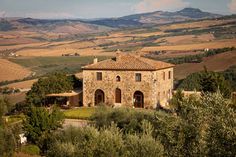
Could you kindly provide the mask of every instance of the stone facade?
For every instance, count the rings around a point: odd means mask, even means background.
[[[168,100],[172,97],[173,83],[173,67],[168,67],[168,68],[157,70],[140,70],[142,71],[136,70],[99,70],[83,69],[83,106],[95,106],[95,94],[96,90],[102,90],[104,93],[104,103],[110,105],[119,106],[123,106],[134,107],[134,94],[137,90],[143,93],[143,98],[144,108],[155,108],[157,104],[164,106],[168,105]],[[121,103],[116,103],[115,100],[116,92],[115,92],[117,88],[121,90]],[[141,82],[137,82],[135,79],[136,72],[137,73],[141,74]],[[102,80],[97,80],[97,72],[102,72]],[[117,76],[120,76],[120,81],[117,81]]]

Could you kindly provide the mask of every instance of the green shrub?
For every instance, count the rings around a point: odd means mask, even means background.
[[[26,153],[24,154],[35,155],[39,155],[40,154],[40,150],[38,146],[34,145],[26,145],[21,147],[21,152]]]
[[[113,122],[114,123],[118,126],[117,127],[123,130],[123,132],[127,132],[131,133],[140,132],[141,130],[141,122],[144,120],[152,121],[154,118],[154,110],[150,110],[140,109],[140,110],[128,108],[118,108],[114,109],[107,107],[100,107],[96,109],[95,113],[92,118],[92,119],[95,123],[95,126],[99,128],[106,127],[110,126]]]
[[[164,151],[161,143],[152,137],[152,127],[149,122],[142,123],[142,128],[143,132],[138,135],[136,134],[130,134],[122,133],[122,131],[113,124],[110,127],[99,130],[93,127],[79,128],[69,128],[59,133],[58,134],[56,139],[51,145],[51,147],[48,152],[47,156],[60,157],[68,156],[69,157],[77,156],[84,157],[136,157],[140,156],[141,157],[145,156],[152,157],[156,157],[163,156]]]

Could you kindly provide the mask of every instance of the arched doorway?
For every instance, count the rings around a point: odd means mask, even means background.
[[[134,102],[134,107],[137,108],[144,108],[144,97],[142,92],[140,91],[136,91],[134,94],[133,98]]]
[[[105,95],[103,91],[99,89],[97,91],[96,89],[95,96],[95,105],[98,105],[105,102]]]
[[[121,103],[121,90],[118,88],[116,88],[115,93],[115,103]]]

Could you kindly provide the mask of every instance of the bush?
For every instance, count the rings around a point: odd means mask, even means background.
[[[206,141],[206,151],[208,156],[235,156],[236,152],[236,131],[235,133],[236,127],[236,114],[235,110],[227,100],[223,98],[223,96],[219,93],[216,93],[212,94],[205,94],[202,100],[202,103],[206,109],[207,114],[208,126],[206,130],[206,135],[204,140]]]
[[[134,157],[140,156],[141,157],[145,156],[152,157],[156,157],[163,156],[163,148],[161,144],[156,140],[152,136],[152,130],[144,131],[140,135],[132,134],[134,135],[124,133],[118,128],[113,124],[110,127],[99,130],[93,127],[79,128],[69,128],[59,133],[55,139],[57,139],[52,143],[47,155],[55,157],[62,157],[66,156],[71,157],[71,156],[90,157]],[[148,130],[144,128],[143,128],[143,130]]]
[[[154,118],[154,111],[152,110],[148,110],[140,109],[140,110],[128,108],[118,108],[114,109],[107,107],[99,107],[95,112],[95,113],[92,118],[92,119],[95,123],[95,126],[99,128],[111,126],[110,125],[113,123],[117,124],[117,127],[121,129],[122,129],[122,131],[131,133],[140,132],[141,130],[141,122],[144,120],[152,121]]]
[[[40,154],[40,150],[38,146],[34,145],[26,145],[21,147],[21,152],[26,153],[24,154],[35,155],[39,155]]]
[[[236,153],[235,149],[236,143],[236,120],[235,107],[229,100],[224,98],[220,93],[203,93],[202,98],[198,99],[193,96],[189,97],[183,97],[183,93],[179,92],[174,96],[170,106],[174,113],[169,113],[160,111],[138,110],[124,108],[114,109],[104,107],[98,108],[94,116],[95,127],[89,126],[82,128],[70,128],[58,131],[54,136],[50,138],[49,148],[47,152],[47,156],[66,156],[71,157],[78,156],[99,157],[110,156],[114,157],[119,156],[124,157],[149,156],[147,157],[162,156],[234,156]]]
[[[224,96],[225,97],[229,98],[231,95],[232,90],[231,85],[229,80],[226,80],[226,79],[222,73],[207,71],[205,68],[205,71],[201,72],[194,73],[190,75],[185,79],[182,81],[178,87],[178,89],[183,89],[189,91],[198,90],[196,91],[210,92],[214,93],[215,92],[218,90],[220,90],[220,91]]]
[[[50,111],[49,111],[44,108],[39,107],[35,107],[31,106],[28,112],[27,111],[26,119],[23,123],[23,129],[27,138],[28,141],[34,144],[36,144],[42,149],[44,146],[47,138],[51,136],[52,132],[56,130],[62,126],[63,118],[63,114],[56,108],[54,108]]]

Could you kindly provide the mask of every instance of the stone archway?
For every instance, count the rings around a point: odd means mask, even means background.
[[[103,91],[99,89],[95,91],[95,101],[94,102],[95,106],[105,102],[105,95]]]
[[[134,94],[133,98],[134,102],[134,107],[137,108],[144,108],[144,96],[142,92],[140,91],[136,91]]]

